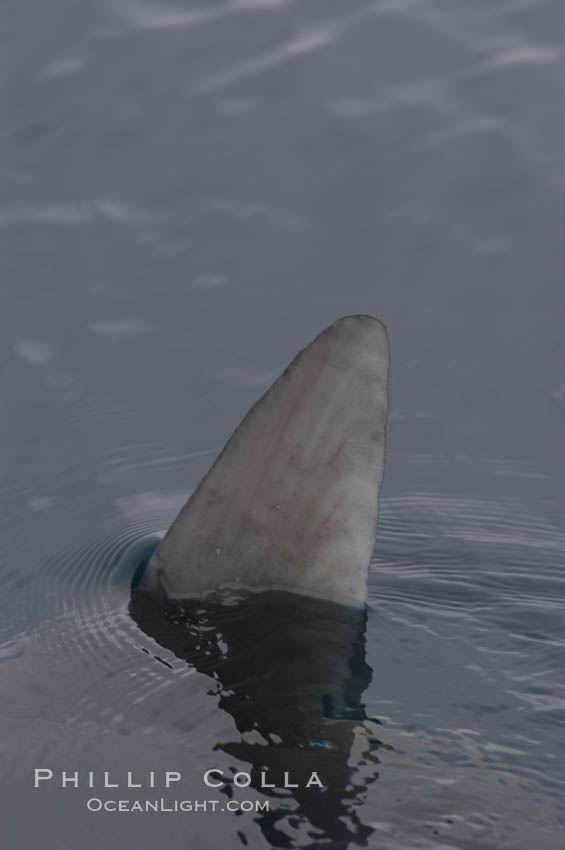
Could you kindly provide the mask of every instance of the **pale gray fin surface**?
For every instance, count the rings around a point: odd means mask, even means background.
[[[388,344],[386,330],[378,320],[368,316],[350,316],[334,322],[300,353],[260,400],[251,409],[173,523],[149,564],[143,584],[150,589],[159,587],[172,599],[188,598],[222,586],[237,586],[253,589],[279,588],[351,605],[362,605],[366,599],[368,570],[376,531],[379,491],[383,475],[387,408]]]

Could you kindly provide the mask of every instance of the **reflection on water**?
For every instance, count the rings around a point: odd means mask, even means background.
[[[259,815],[257,820],[267,841],[277,847],[347,847],[350,843],[365,846],[372,829],[360,821],[357,811],[369,784],[377,778],[379,740],[371,738],[369,728],[364,728],[365,712],[362,697],[371,680],[371,669],[365,661],[366,612],[282,591],[267,591],[259,593],[219,592],[182,605],[160,602],[141,591],[133,589],[130,609],[133,617],[146,634],[214,680],[213,694],[218,697],[220,707],[233,717],[238,737],[218,742],[214,748],[235,757],[237,764],[250,765],[251,787],[277,801],[270,811]],[[364,749],[351,760],[355,738],[364,738]],[[281,790],[285,771],[295,787]],[[265,780],[279,787],[264,788]]]

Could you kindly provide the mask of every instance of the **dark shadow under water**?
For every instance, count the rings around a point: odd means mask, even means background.
[[[214,747],[238,759],[238,769],[251,775],[251,787],[271,799],[270,811],[260,813],[256,819],[267,841],[275,848],[346,848],[351,844],[366,846],[373,829],[360,821],[356,810],[363,801],[368,785],[378,779],[378,749],[384,745],[370,735],[362,697],[371,680],[371,669],[365,661],[366,612],[284,591],[266,591],[258,593],[224,592],[178,604],[156,599],[133,586],[130,609],[133,618],[144,632],[216,683],[210,694],[218,698],[220,707],[232,716],[239,735]],[[314,772],[325,788],[307,784]],[[283,789],[285,771],[296,788]],[[227,777],[226,794],[233,795],[232,777]],[[263,788],[262,773],[276,788]]]

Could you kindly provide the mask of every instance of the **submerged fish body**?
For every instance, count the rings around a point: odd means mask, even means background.
[[[145,590],[162,591],[170,600],[197,596],[219,587],[234,586],[252,589],[276,588],[354,606],[364,605],[368,570],[376,528],[379,490],[382,482],[387,408],[388,342],[385,327],[375,318],[360,315],[338,319],[302,350],[261,399],[251,409],[170,528],[149,565],[142,583]]]
[[[270,807],[255,820],[271,846],[284,847],[289,836],[299,830],[317,830],[318,837],[336,842],[330,846],[346,847],[350,841],[364,842],[371,831],[357,816],[356,807],[363,798],[369,784],[376,780],[381,743],[373,738],[372,725],[367,720],[362,699],[373,673],[365,660],[366,610],[280,590],[207,594],[205,598],[156,606],[149,594],[134,589],[129,611],[144,633],[213,682],[211,693],[218,701],[218,707],[233,719],[234,730],[217,741],[213,751],[246,766],[251,788],[272,800]],[[265,786],[265,777],[279,777],[292,776],[292,794],[278,783],[273,787]],[[355,765],[348,763],[355,745],[363,755]],[[232,777],[227,773],[225,793],[237,791]],[[324,788],[308,783],[314,774]],[[305,841],[297,846],[322,846]]]
[[[372,677],[365,659],[366,582],[376,523],[378,493],[383,472],[388,346],[383,325],[367,316],[336,321],[304,350],[249,413],[152,555],[155,539],[132,533],[127,546],[121,536],[97,547],[91,564],[90,548],[55,558],[46,573],[46,587],[53,594],[54,576],[67,575],[66,564],[81,564],[82,577],[96,576],[81,602],[65,605],[18,642],[19,657],[5,668],[2,712],[11,734],[2,741],[8,767],[23,787],[37,766],[57,773],[86,765],[100,776],[107,770],[123,778],[125,771],[178,770],[196,782],[212,767],[223,779],[220,796],[268,799],[270,805],[245,822],[217,812],[207,821],[208,839],[192,820],[188,839],[203,847],[240,845],[307,848],[365,846],[373,830],[358,813],[387,747],[374,738],[375,727],[366,717],[363,697]],[[75,846],[91,846],[92,816],[83,809],[90,797],[103,794],[82,786],[72,791],[79,800],[66,822]],[[52,782],[32,796],[33,818],[49,823],[54,806],[61,805]],[[187,816],[168,821],[175,846],[187,845]],[[139,846],[147,847],[161,827],[151,820],[138,833]],[[131,821],[120,820],[118,834],[112,818],[112,839],[128,840]],[[249,786],[240,789],[234,777],[244,770]],[[35,846],[18,827],[20,848]],[[151,799],[158,791],[140,789],[135,796]],[[211,789],[191,784],[195,798]],[[26,755],[18,742],[26,735]]]

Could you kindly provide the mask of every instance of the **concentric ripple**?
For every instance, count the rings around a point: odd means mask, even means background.
[[[38,729],[37,740],[32,734],[27,752],[31,761],[43,758],[53,762],[60,756],[70,760],[86,729],[95,728],[98,734],[128,733],[155,722],[174,727],[184,719],[183,700],[162,700],[163,691],[173,688],[194,672],[141,632],[129,615],[130,586],[136,571],[146,563],[159,539],[164,517],[143,517],[116,524],[106,536],[83,546],[69,548],[39,564],[33,580],[23,587],[10,587],[11,596],[17,600],[6,613],[3,642],[0,647],[4,692],[2,712],[6,722],[26,723],[26,730]],[[22,754],[15,749],[13,763],[8,755],[3,765],[8,773],[19,770]],[[54,739],[50,731],[52,724],[59,731]],[[198,722],[199,714],[197,710],[191,722]]]
[[[558,506],[548,503],[533,504],[511,499],[500,501],[420,493],[383,501],[373,563],[370,597],[379,608],[396,602],[449,616],[478,618],[498,624],[509,631],[522,633],[528,626],[522,615],[527,611],[530,626],[538,611],[543,612],[545,637],[564,638],[563,625],[565,610],[565,531],[551,519]],[[560,616],[552,633],[552,610]]]
[[[376,785],[384,824],[379,827],[385,847],[390,836],[422,834],[418,812],[454,845],[491,848],[494,833],[500,847],[526,848],[526,840],[509,845],[516,800],[530,807],[530,822],[540,834],[538,847],[553,848],[560,826],[560,802],[565,792],[563,729],[565,721],[565,558],[565,538],[555,504],[415,493],[383,500],[370,580],[366,656],[374,675],[364,697],[368,713],[379,718],[386,750]],[[113,751],[120,764],[172,762],[181,751],[186,763],[240,753],[247,762],[250,751],[228,724],[232,713],[242,725],[243,709],[233,688],[210,689],[210,674],[144,632],[131,617],[130,586],[137,569],[147,561],[169,519],[170,508],[150,513],[142,499],[109,533],[82,546],[72,547],[38,564],[32,583],[8,575],[9,595],[18,601],[6,612],[1,652],[3,679],[2,719],[9,736],[4,744],[3,773],[27,781],[34,764],[107,766]],[[225,676],[248,669],[236,653],[230,661],[222,660]],[[407,820],[397,798],[413,787],[412,814]],[[275,705],[264,704],[265,723],[284,718]],[[262,696],[261,685],[242,677],[257,702]],[[322,649],[312,655],[311,663],[326,656]],[[338,768],[337,757],[328,761],[328,770]],[[314,676],[305,684],[305,692],[313,690]],[[25,734],[25,753],[18,743]],[[214,652],[214,630],[208,637]]]

